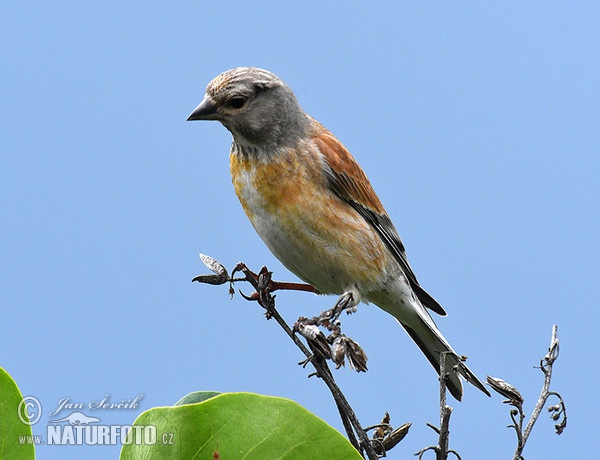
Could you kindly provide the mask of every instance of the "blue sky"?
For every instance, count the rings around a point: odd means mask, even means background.
[[[569,417],[568,429],[558,438],[544,412],[525,450],[526,458],[591,458],[598,414],[596,350],[598,332],[600,120],[600,8],[595,2],[555,2],[551,4],[399,3],[381,5],[344,2],[4,2],[0,19],[2,125],[0,173],[0,306],[0,364],[14,377],[24,394],[39,398],[45,413],[33,432],[42,433],[60,398],[86,403],[108,396],[116,402],[143,394],[138,410],[95,412],[105,423],[128,424],[143,410],[172,403],[195,390],[248,391],[292,398],[341,430],[335,408],[323,385],[296,364],[301,355],[274,323],[265,321],[258,306],[228,296],[227,288],[191,284],[191,277],[206,271],[196,255],[203,251],[232,268],[241,259],[256,270],[266,263],[278,279],[295,280],[272,256],[247,221],[232,190],[228,170],[229,133],[217,123],[185,123],[214,75],[241,64],[271,69],[294,89],[303,107],[341,139],[362,165],[403,238],[412,265],[421,283],[450,313],[436,322],[480,378],[488,374],[510,381],[524,396],[528,415],[541,389],[542,375],[534,367],[547,350],[552,324],[558,324],[561,352],[551,388],[565,396]],[[426,422],[438,423],[437,380],[429,364],[394,320],[373,306],[362,305],[354,316],[344,319],[344,331],[360,343],[369,354],[369,373],[357,375],[346,368],[336,372],[339,383],[365,426],[377,422],[387,409],[396,425],[413,422],[410,434],[389,458],[407,458],[436,439]],[[489,399],[468,386],[462,403],[454,403],[450,444],[465,458],[509,459],[516,443],[500,396]],[[327,309],[336,299],[298,293],[280,293],[278,306],[289,321]],[[38,449],[39,458],[115,458],[117,447],[45,447]]]

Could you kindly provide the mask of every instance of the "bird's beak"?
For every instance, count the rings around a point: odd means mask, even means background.
[[[187,119],[187,121],[198,120],[217,120],[218,118],[217,107],[209,97],[205,96],[201,103],[197,106]]]

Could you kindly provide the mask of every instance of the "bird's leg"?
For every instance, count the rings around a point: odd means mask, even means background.
[[[331,321],[336,321],[344,310],[349,314],[356,312],[356,306],[360,303],[361,297],[359,292],[356,286],[351,286],[353,287],[348,288],[344,294],[339,298],[332,310]]]

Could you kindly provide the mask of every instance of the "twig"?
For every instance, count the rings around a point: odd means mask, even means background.
[[[559,403],[548,408],[548,411],[552,413],[551,417],[555,421],[561,421],[555,425],[556,433],[561,434],[566,427],[567,423],[566,407],[560,394],[549,390],[550,387],[553,364],[558,359],[559,353],[559,341],[557,337],[557,326],[553,325],[551,343],[548,352],[540,362],[540,368],[544,375],[544,381],[541,393],[524,430],[523,428],[524,416],[523,405],[524,399],[516,388],[501,379],[495,378],[488,376],[487,379],[488,383],[495,391],[508,398],[504,402],[514,407],[510,412],[512,423],[508,428],[514,428],[517,436],[517,446],[512,460],[522,460],[524,457],[522,455],[525,445],[534,426],[549,397],[553,396],[559,399]]]
[[[553,395],[558,397],[562,407],[563,419],[561,429],[557,428],[557,434],[560,434],[566,425],[566,409],[562,397],[558,394],[549,390],[551,381],[553,365],[559,355],[559,342],[557,336],[557,326],[553,325],[551,343],[547,355],[540,361],[540,368],[545,376],[543,385],[540,396],[534,408],[531,416],[523,432],[521,441],[518,445],[516,450],[513,456],[513,460],[520,460],[522,457],[522,453],[528,438],[541,412],[547,401],[549,396]]]
[[[436,449],[436,460],[446,460],[448,456],[449,436],[449,423],[452,410],[453,409],[446,404],[446,389],[447,385],[446,360],[447,352],[442,352],[440,355],[440,429],[438,445],[438,449]]]
[[[275,307],[274,296],[272,296],[267,288],[271,279],[271,273],[264,266],[260,271],[258,281],[254,280],[249,269],[243,264],[238,264],[236,269],[246,275],[246,280],[252,284],[259,296],[257,300],[260,305],[266,309],[268,317],[273,318],[300,349],[315,368],[317,374],[326,384],[330,390],[335,401],[343,421],[345,428],[351,426],[359,440],[358,444],[352,430],[347,434],[350,440],[359,451],[364,451],[370,460],[376,460],[378,457],[369,439],[350,405],[337,385],[329,368],[325,360],[320,356],[312,352],[303,344],[281,316]]]
[[[264,266],[257,276],[242,263],[238,263],[230,277],[222,265],[209,256],[201,255],[202,262],[216,275],[199,275],[192,280],[212,284],[222,284],[226,282],[247,281],[254,287],[255,292],[249,296],[242,294],[245,299],[256,301],[265,309],[267,319],[273,318],[281,327],[307,358],[303,364],[310,362],[316,370],[315,374],[325,382],[333,396],[349,440],[358,451],[366,455],[369,460],[375,460],[379,459],[373,444],[362,427],[352,408],[336,383],[326,361],[326,357],[331,357],[331,351],[328,356],[324,355],[318,341],[311,341],[307,339],[312,351],[307,348],[281,316],[275,307],[275,297],[270,292],[281,289],[316,292],[311,286],[294,283],[284,283],[272,281],[270,272]],[[345,306],[339,306],[339,301],[333,309],[320,315],[327,321],[332,318],[337,318]],[[233,278],[237,272],[243,273],[244,277],[240,278]],[[396,444],[406,433],[399,437],[396,429]],[[391,441],[388,441],[386,447],[390,448]],[[410,425],[402,427],[407,431]],[[308,331],[315,334],[320,332]]]
[[[436,460],[447,460],[449,454],[451,453],[461,460],[460,456],[456,451],[449,449],[449,429],[450,417],[452,412],[452,408],[446,404],[447,400],[447,382],[448,374],[446,370],[446,357],[449,352],[442,352],[440,355],[440,427],[438,428],[428,423],[427,425],[435,431],[439,437],[437,446],[429,446],[421,450],[415,454],[421,460],[425,452],[432,450],[436,453]]]

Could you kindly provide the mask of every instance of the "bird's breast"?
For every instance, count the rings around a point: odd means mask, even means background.
[[[364,293],[377,289],[391,263],[390,255],[375,230],[349,205],[338,198],[327,185],[319,159],[308,149],[294,154],[281,154],[260,158],[233,152],[230,157],[230,168],[235,191],[249,219],[257,232],[271,251],[288,269],[323,293],[343,293],[351,286],[356,286]]]

